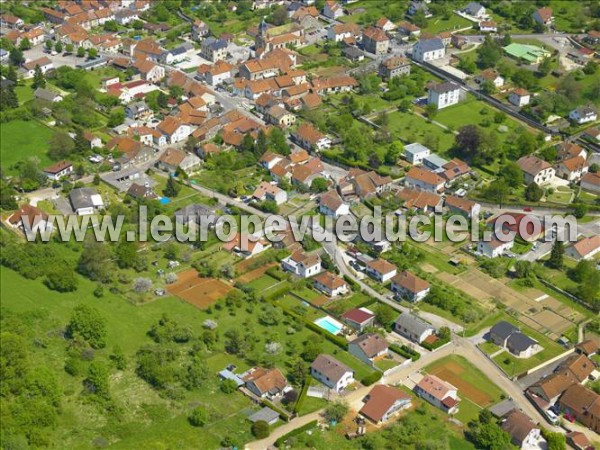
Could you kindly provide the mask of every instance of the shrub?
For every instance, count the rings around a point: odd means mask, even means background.
[[[208,420],[208,413],[206,409],[201,406],[197,406],[199,407],[194,408],[188,418],[189,423],[193,426],[197,427],[201,427],[205,425]]]
[[[375,383],[380,380],[382,376],[382,372],[376,371],[374,371],[364,377],[361,381],[362,385],[369,386]]]
[[[312,429],[317,426],[318,422],[316,419],[282,436],[275,441],[275,447],[282,448],[287,440],[293,437],[304,433],[308,430]]]
[[[270,433],[269,424],[265,421],[260,420],[260,421],[255,422],[252,426],[251,430],[253,435],[258,439],[263,439],[269,436]]]

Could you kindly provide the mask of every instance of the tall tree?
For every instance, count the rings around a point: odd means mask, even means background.
[[[563,260],[564,256],[564,246],[563,242],[557,239],[554,243],[551,252],[549,260],[547,261],[547,265],[552,268],[558,269],[562,269],[564,262]]]
[[[32,86],[33,89],[42,88],[46,87],[46,79],[39,65],[36,65],[34,71]]]

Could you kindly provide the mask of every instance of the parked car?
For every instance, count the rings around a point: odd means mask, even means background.
[[[526,207],[522,209],[526,212],[532,212],[532,208],[530,207]]]
[[[575,422],[575,419],[571,414],[565,413],[564,416],[565,419],[570,422],[573,423]]]

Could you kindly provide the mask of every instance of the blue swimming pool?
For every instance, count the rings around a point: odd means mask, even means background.
[[[165,197],[161,197],[160,199],[160,203],[164,205],[168,204],[172,201],[169,198]]]
[[[335,335],[339,334],[343,328],[343,324],[332,318],[328,316],[316,319],[314,323],[320,327]]]

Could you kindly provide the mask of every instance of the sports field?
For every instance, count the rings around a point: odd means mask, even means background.
[[[179,273],[177,282],[167,287],[168,292],[199,308],[203,309],[209,307],[219,299],[225,296],[233,287],[220,280],[212,278],[201,278],[195,269],[191,269],[186,271]]]

